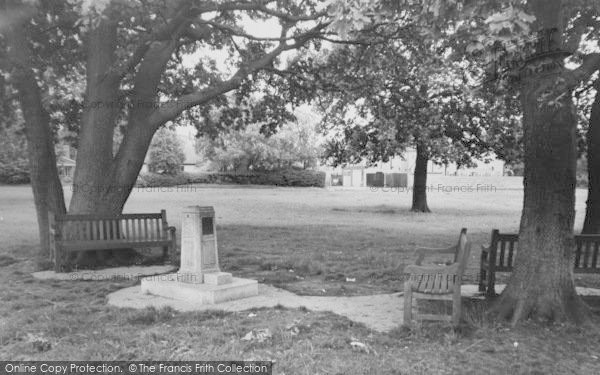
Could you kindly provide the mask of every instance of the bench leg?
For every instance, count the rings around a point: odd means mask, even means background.
[[[486,281],[487,286],[486,297],[494,297],[496,296],[495,289],[495,272],[491,271],[489,271],[487,276],[487,283]]]
[[[168,228],[171,238],[171,242],[170,246],[167,246],[163,248],[163,254],[164,260],[168,260],[170,261],[174,260],[176,250],[177,246],[176,237],[176,231],[175,227],[170,227]],[[169,252],[169,247],[170,249],[170,255]]]
[[[487,273],[485,269],[483,268],[480,269],[479,284],[479,292],[484,293],[486,292],[486,281]]]
[[[64,251],[58,246],[55,245],[54,252],[54,269],[56,273],[60,273],[65,272],[66,255]]]
[[[452,325],[455,327],[459,326],[461,314],[461,298],[460,293],[458,296],[454,295],[452,303],[453,303],[452,312]]]
[[[406,281],[405,283],[404,292],[404,302],[403,321],[404,325],[410,325],[412,320],[412,291],[410,283],[410,281]]]

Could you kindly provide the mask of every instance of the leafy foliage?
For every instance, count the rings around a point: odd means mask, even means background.
[[[25,138],[21,131],[16,127],[10,127],[6,128],[0,128],[0,183],[16,184],[29,183],[29,162],[27,156],[27,150]]]
[[[213,139],[206,137],[199,139],[197,146],[198,151],[211,161],[216,169],[222,171],[256,171],[275,170],[297,166],[304,168],[313,167],[321,155],[321,150],[317,133],[318,117],[307,107],[300,107],[295,112],[295,121],[285,122],[274,135],[264,134],[264,123],[252,124],[240,130],[223,133]]]
[[[266,171],[242,173],[228,172],[188,173],[185,172],[177,175],[165,175],[150,173],[141,173],[135,185],[140,188],[165,187],[174,187],[192,184],[219,184],[266,185],[286,187],[325,187],[325,173],[320,171],[291,169],[284,169],[276,171]],[[183,186],[181,190],[192,189],[191,187]]]
[[[335,48],[326,59],[313,60],[303,65],[291,89],[291,96],[308,99],[307,91],[317,91],[318,100],[324,113],[324,131],[330,136],[325,150],[329,163],[335,165],[365,161],[372,164],[400,154],[407,148],[420,144],[426,149],[429,159],[437,163],[446,164],[454,161],[459,165],[470,165],[472,158],[480,157],[493,150],[487,130],[494,126],[499,129],[514,123],[500,123],[498,114],[507,108],[497,103],[492,105],[466,85],[463,73],[464,62],[444,55],[437,49],[437,45],[416,37],[400,39],[388,36],[396,33],[395,27],[382,31],[378,38],[370,43]]]
[[[149,149],[149,163],[148,161],[149,170],[161,174],[173,175],[178,174],[185,159],[185,156],[179,140],[175,132],[166,128],[160,128],[154,136],[153,141]]]

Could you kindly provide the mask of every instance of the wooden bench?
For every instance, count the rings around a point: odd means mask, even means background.
[[[479,281],[479,291],[486,294],[486,296],[491,297],[495,296],[495,272],[512,272],[518,246],[518,234],[510,234],[500,233],[498,229],[493,229],[491,237],[491,241],[489,246],[482,246]],[[575,239],[576,247],[573,255],[574,269],[574,273],[600,273],[599,255],[600,243],[600,235],[575,235]]]
[[[417,250],[418,258],[415,265],[410,265],[406,267],[404,272],[409,276],[404,285],[404,325],[410,325],[413,315],[419,320],[439,320],[452,322],[454,326],[458,326],[461,315],[461,290],[462,280],[470,254],[471,245],[467,238],[466,229],[463,228],[460,234],[458,244],[449,248],[439,249],[431,249],[421,248]],[[432,314],[419,314],[418,309],[417,299],[436,300],[447,300],[452,301],[452,315]],[[443,254],[452,256],[452,260],[446,264],[421,265],[426,256],[436,256]],[[413,314],[413,300],[417,311]]]
[[[114,216],[104,215],[55,215],[50,211],[50,234],[51,256],[54,263],[56,272],[65,272],[69,253],[79,251],[102,250],[113,250],[150,247],[162,247],[164,259],[169,259],[169,250],[174,253],[176,245],[175,227],[169,227],[167,223],[166,211],[162,209],[160,213],[123,214]]]

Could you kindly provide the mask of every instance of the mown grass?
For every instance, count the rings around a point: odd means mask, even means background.
[[[127,281],[81,282],[37,281],[29,275],[35,268],[36,230],[29,187],[0,187],[0,246],[0,351],[0,359],[124,359],[187,359],[191,360],[246,359],[274,360],[276,374],[595,374],[600,373],[600,339],[597,330],[582,329],[568,325],[548,325],[532,322],[514,329],[487,319],[485,302],[465,301],[465,323],[456,331],[444,324],[426,324],[409,328],[400,327],[388,333],[379,333],[332,313],[311,312],[305,309],[262,309],[233,313],[222,312],[182,313],[168,309],[120,309],[106,305],[106,294],[135,284]],[[409,197],[393,194],[375,194],[364,191],[329,191],[314,189],[266,189],[217,187],[181,194],[153,193],[135,193],[125,209],[131,212],[147,212],[167,208],[170,222],[179,228],[181,207],[194,204],[212,205],[216,208],[222,267],[236,275],[255,278],[302,294],[319,295],[354,295],[396,291],[402,288],[401,269],[413,260],[412,249],[417,245],[441,246],[455,243],[460,227],[467,227],[476,246],[486,242],[492,226],[507,231],[517,229],[521,199],[520,192],[504,191],[495,196],[478,196],[476,200],[464,195],[429,196],[433,215],[407,213]],[[240,340],[249,330],[266,328],[271,332],[271,337],[263,342]],[[476,274],[478,254],[475,250],[468,272],[473,278]],[[352,341],[363,342],[369,350],[353,350]],[[587,299],[597,310],[600,300]],[[599,285],[595,278],[590,278],[589,285]]]

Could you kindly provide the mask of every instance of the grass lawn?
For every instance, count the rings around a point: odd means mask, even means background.
[[[483,320],[483,304],[465,302],[467,323],[456,332],[444,325],[431,324],[410,328],[399,328],[389,333],[377,333],[332,313],[317,313],[301,309],[266,309],[237,313],[181,313],[167,309],[129,310],[106,306],[105,297],[109,292],[135,284],[129,281],[82,282],[36,281],[29,275],[34,269],[33,257],[38,242],[31,190],[28,186],[0,186],[0,281],[4,286],[0,291],[0,360],[31,359],[186,359],[190,360],[247,359],[274,360],[276,374],[463,374],[600,373],[600,332],[563,325],[548,326],[532,323],[513,329]],[[428,195],[432,214],[409,213],[411,194],[364,190],[339,190],[226,186],[200,186],[179,191],[134,190],[125,212],[156,212],[166,208],[170,224],[180,229],[182,207],[189,205],[212,205],[216,209],[221,263],[223,269],[237,276],[248,277],[305,295],[356,295],[394,292],[402,289],[402,269],[414,260],[412,251],[416,245],[447,246],[455,243],[461,227],[466,227],[475,246],[467,273],[469,281],[476,282],[480,245],[488,242],[492,227],[506,232],[518,230],[522,197],[520,190],[460,193],[433,192]],[[274,336],[263,343],[240,341],[253,328],[269,328]],[[585,210],[585,191],[578,189],[576,229],[581,227]],[[600,276],[578,277],[578,285],[600,287]],[[349,343],[354,340],[368,344],[369,352],[354,351]],[[290,332],[290,324],[298,328]]]

